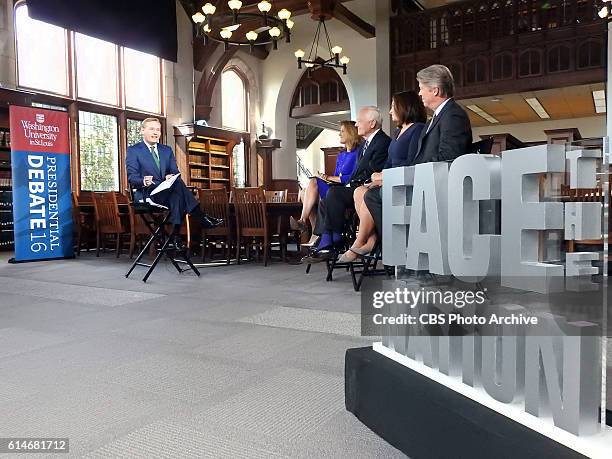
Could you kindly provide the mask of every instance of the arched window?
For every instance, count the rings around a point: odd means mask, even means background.
[[[566,71],[570,69],[570,47],[566,45],[559,45],[551,48],[548,52],[548,72],[552,73]]]
[[[492,80],[500,80],[509,79],[513,77],[513,58],[512,54],[508,53],[497,54],[493,59],[492,70]]]
[[[15,6],[15,28],[17,57],[18,85],[20,86],[63,95],[69,95],[69,81],[67,43],[67,30],[56,26],[29,18],[27,5],[23,2]]]
[[[481,83],[486,81],[486,61],[482,58],[474,58],[466,64],[466,68],[465,83],[470,84]]]
[[[537,50],[528,50],[520,54],[519,59],[519,77],[523,77],[539,75],[541,74],[541,53]]]
[[[593,67],[598,67],[603,65],[603,47],[602,43],[595,41],[589,41],[585,42],[578,46],[578,68],[581,69]]]
[[[221,85],[222,97],[222,123],[224,127],[241,131],[248,131],[247,115],[248,111],[248,106],[247,93],[244,81],[240,75],[234,70],[230,68],[224,71],[222,75]]]
[[[453,77],[456,86],[462,86],[463,84],[463,76],[461,63],[453,62],[448,64],[448,67]]]

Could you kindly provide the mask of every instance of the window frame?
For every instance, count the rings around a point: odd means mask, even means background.
[[[163,59],[156,56],[158,60],[160,85],[159,83],[159,101],[160,113],[142,111],[136,107],[129,106],[127,103],[125,81],[125,47],[119,46],[119,57],[121,69],[120,75],[119,95],[121,99],[122,106],[125,111],[161,116],[165,116],[166,112],[165,101],[165,80],[163,70],[164,62],[163,64]]]
[[[117,161],[118,169],[117,173],[118,177],[118,190],[109,190],[112,191],[116,191],[121,192],[123,184],[122,169],[121,165],[122,159],[124,162],[124,156],[122,157],[121,147],[122,143],[122,135],[120,123],[120,117],[117,115],[109,112],[97,110],[93,111],[83,107],[77,107],[77,116],[75,121],[76,127],[76,140],[78,147],[78,162],[77,166],[78,170],[78,175],[77,179],[79,184],[79,191],[88,191],[97,192],[103,190],[84,190],[82,187],[81,164],[81,142],[79,114],[80,111],[114,117],[116,121],[117,135]]]
[[[77,32],[73,31],[69,31],[72,36],[73,50],[72,48],[73,65],[72,65],[74,76],[74,98],[77,100],[92,103],[97,105],[109,107],[124,108],[124,105],[121,100],[123,83],[122,79],[123,75],[123,69],[121,65],[120,53],[121,47],[118,45],[111,43],[115,47],[116,53],[117,77],[117,83],[115,90],[117,101],[116,105],[87,98],[79,95],[78,90],[78,59],[76,41],[76,36]]]
[[[18,0],[13,7],[13,16],[15,65],[16,89],[34,93],[31,102],[47,103],[65,107],[69,116],[71,127],[71,172],[72,189],[77,192],[86,191],[82,189],[81,174],[81,162],[79,122],[79,111],[86,111],[116,117],[118,140],[118,158],[119,192],[123,192],[127,186],[127,174],[125,164],[127,149],[127,119],[141,121],[149,117],[159,118],[162,128],[161,144],[167,142],[166,93],[164,71],[164,60],[158,57],[160,82],[159,89],[160,112],[156,113],[143,111],[126,105],[124,74],[124,47],[114,44],[117,50],[117,86],[118,105],[107,104],[78,96],[76,61],[75,31],[63,28],[66,38],[66,46],[65,53],[67,68],[67,83],[68,95],[29,87],[19,84],[19,62],[17,44],[16,12],[18,7],[26,4],[26,0]],[[244,78],[241,73],[237,72],[245,85],[245,93],[248,98],[248,87]],[[247,129],[249,118],[247,113]]]
[[[73,50],[73,45],[69,30],[60,27],[64,33],[66,44],[64,55],[67,70],[66,81],[67,94],[60,93],[48,90],[36,88],[20,84],[19,76],[18,41],[18,36],[16,22],[17,17],[16,17],[18,8],[28,6],[26,0],[18,0],[13,7],[13,15],[12,19],[13,23],[13,32],[14,38],[13,42],[15,59],[15,76],[16,88],[48,95],[72,99],[74,89],[73,80],[73,74],[71,54]]]
[[[221,97],[221,125],[223,129],[227,129],[243,133],[250,133],[250,111],[249,90],[248,81],[247,79],[240,70],[240,69],[235,66],[229,66],[224,68],[221,75],[221,92],[223,92],[223,75],[227,72],[234,72],[241,81],[243,86],[245,114],[245,129],[241,130],[230,127],[224,125],[223,120],[223,97]]]

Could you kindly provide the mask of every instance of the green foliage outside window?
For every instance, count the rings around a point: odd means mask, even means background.
[[[142,141],[141,128],[141,121],[139,120],[127,119],[127,147],[131,146]]]
[[[118,162],[118,137],[117,120],[115,116],[79,111],[79,134],[80,156],[81,190],[104,191],[119,191]]]

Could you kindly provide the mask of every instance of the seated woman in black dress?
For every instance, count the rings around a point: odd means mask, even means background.
[[[421,133],[425,126],[426,116],[425,108],[421,99],[415,91],[407,91],[393,95],[390,113],[392,119],[398,126],[397,130],[388,150],[388,158],[384,169],[411,165],[416,154]],[[370,253],[374,246],[377,238],[376,226],[382,222],[382,205],[380,215],[373,215],[365,202],[366,197],[381,200],[382,184],[382,172],[377,172],[371,175],[371,183],[358,187],[354,193],[355,208],[359,217],[359,230],[356,240],[349,250],[342,255],[339,262],[353,262],[358,256]]]

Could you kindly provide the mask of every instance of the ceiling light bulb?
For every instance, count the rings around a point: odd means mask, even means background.
[[[313,63],[305,63],[305,65],[307,68],[311,68],[315,66],[314,65]]]
[[[340,54],[342,51],[342,47],[338,46],[334,46],[336,47],[333,47],[331,51],[332,51],[333,54]]]
[[[256,40],[259,34],[253,31],[249,31],[246,35],[247,40],[252,41],[252,42]]]
[[[292,29],[294,26],[294,21],[290,20],[292,19],[288,19],[287,18],[286,23],[288,29]]]
[[[192,21],[193,19],[194,23],[199,24],[205,21],[205,17],[202,13],[198,12],[193,15],[192,16]]]
[[[242,1],[240,0],[229,0],[228,3],[229,8],[232,10],[239,10],[242,6]]]
[[[203,29],[205,33],[210,33],[212,29],[211,28],[209,24],[205,24]]]
[[[281,32],[279,28],[277,27],[272,27],[268,32],[270,36],[274,38],[278,38],[281,34]]]
[[[220,35],[222,38],[227,40],[227,39],[231,38],[232,34],[232,31],[226,29],[222,29],[220,33]]]
[[[258,3],[258,8],[262,13],[266,13],[270,11],[272,6],[271,3],[267,0],[262,0],[262,1]]]
[[[290,18],[291,17],[291,13],[288,9],[284,8],[279,11],[278,10],[278,15],[279,19],[284,20],[286,20]]]
[[[340,63],[344,65],[348,64],[350,62],[350,58],[346,56],[342,56],[340,59]]]
[[[605,6],[598,12],[599,17],[603,19],[607,17],[608,15],[608,8],[609,7]]]
[[[306,55],[305,54],[304,50],[300,49],[298,49],[298,50],[294,52],[295,57],[298,58],[302,58]]]
[[[203,13],[206,15],[211,15],[215,13],[216,9],[216,7],[211,3],[206,3],[202,8]]]

